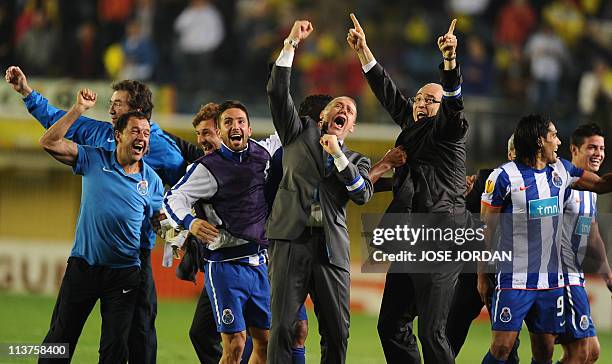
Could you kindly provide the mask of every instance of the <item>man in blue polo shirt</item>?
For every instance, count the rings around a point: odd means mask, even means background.
[[[128,361],[128,334],[141,282],[140,271],[140,243],[143,224],[160,209],[163,190],[161,179],[142,159],[148,150],[151,130],[147,116],[140,112],[127,112],[117,119],[114,130],[117,147],[115,151],[109,151],[99,147],[85,146],[63,139],[67,131],[81,115],[95,104],[96,94],[86,89],[79,91],[76,104],[45,132],[40,141],[43,148],[57,160],[73,167],[74,172],[83,176],[81,204],[73,246],[52,317],[50,329],[43,343],[69,343],[69,358],[63,361],[69,362],[74,354],[75,347],[83,327],[97,300],[101,300],[102,331],[99,350],[101,363],[122,363]]]
[[[137,110],[145,114],[150,119],[153,106],[151,92],[147,86],[137,81],[125,80],[111,85],[114,91],[110,99],[109,112],[111,123],[104,122],[81,116],[72,125],[66,132],[65,138],[82,145],[89,145],[103,148],[110,151],[116,148],[113,126],[124,113]],[[132,325],[130,329],[130,362],[152,364],[156,362],[157,342],[155,328],[155,321],[157,309],[157,297],[152,272],[150,254],[155,242],[155,234],[147,220],[141,238],[141,248],[140,252],[142,283],[139,289],[138,299]],[[154,123],[150,123],[150,152],[144,156],[144,160],[161,178],[164,184],[172,186],[184,175],[187,164],[175,139]],[[25,105],[30,113],[47,129],[60,119],[66,112],[49,104],[48,100],[29,86],[25,75],[19,67],[11,66],[6,70],[5,79],[14,89],[24,97]]]

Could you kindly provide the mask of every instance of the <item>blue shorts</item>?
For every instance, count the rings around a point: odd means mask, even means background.
[[[583,286],[565,286],[565,300],[566,304],[565,319],[565,332],[559,338],[559,342],[567,342],[590,337],[596,336],[596,331],[591,316],[587,292]]]
[[[304,304],[302,304],[299,309],[298,311],[297,318],[298,321],[308,320],[306,309]]]
[[[266,264],[251,266],[246,264],[227,262],[206,262],[204,266],[206,270],[206,276],[205,287],[210,298],[218,333],[234,333],[244,331],[249,327],[264,329],[269,329],[271,320],[270,301],[270,288]]]
[[[495,290],[492,302],[492,330],[499,331],[520,331],[524,320],[530,332],[535,333],[544,333],[559,334],[564,332],[564,288],[553,288],[555,289],[539,290],[507,289]]]

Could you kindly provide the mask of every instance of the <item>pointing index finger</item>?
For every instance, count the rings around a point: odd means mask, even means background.
[[[358,31],[362,31],[362,29],[359,22],[354,14],[355,13],[350,13],[350,17],[356,30]]]
[[[452,35],[454,31],[457,20],[458,19],[453,19],[449,27],[447,34],[451,34]]]

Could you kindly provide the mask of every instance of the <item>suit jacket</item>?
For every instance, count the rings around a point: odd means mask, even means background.
[[[315,193],[317,189],[323,217],[323,226],[329,263],[348,271],[350,263],[349,250],[349,239],[346,221],[346,206],[349,200],[361,205],[367,202],[372,197],[373,187],[368,175],[370,168],[370,160],[358,153],[348,150],[344,144],[341,148],[350,163],[341,173],[332,163],[331,169],[326,166],[329,155],[322,147],[319,141],[322,134],[315,121],[308,117],[300,119],[289,91],[291,68],[273,65],[267,87],[267,91],[274,125],[281,139],[283,147],[283,174],[266,228],[267,238],[277,240],[292,240],[298,238],[304,230],[311,213],[311,206],[315,199]],[[362,188],[349,192],[348,188],[361,179],[365,182]]]

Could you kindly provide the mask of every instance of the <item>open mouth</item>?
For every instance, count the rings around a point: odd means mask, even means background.
[[[229,139],[231,142],[238,143],[242,141],[243,137],[241,133],[232,133],[229,135]]]
[[[346,122],[346,117],[342,115],[338,115],[333,119],[334,123],[338,128],[342,128]]]
[[[141,154],[144,150],[145,146],[145,143],[143,142],[135,142],[132,146],[133,151],[137,154]]]
[[[427,113],[423,111],[419,111],[418,113],[417,111],[417,120],[419,120],[423,118],[426,118],[427,117]]]

